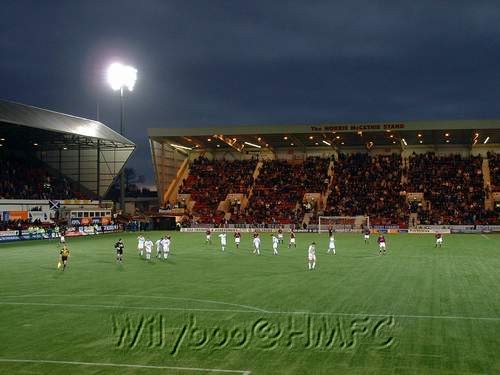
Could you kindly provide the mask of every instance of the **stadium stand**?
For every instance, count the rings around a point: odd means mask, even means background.
[[[89,199],[86,195],[79,191],[75,191],[70,181],[60,175],[58,176],[50,172],[46,165],[34,158],[30,158],[26,155],[20,156],[10,152],[7,156],[6,152],[0,151],[0,199]]]
[[[496,153],[488,152],[489,165],[491,180],[492,187],[492,191],[500,191],[500,154]]]
[[[219,203],[226,199],[227,194],[234,193],[240,193],[247,194],[253,183],[253,179],[252,175],[255,169],[257,163],[256,159],[247,160],[225,161],[210,160],[205,157],[199,157],[193,161],[190,167],[189,175],[184,181],[178,192],[185,194],[191,194],[191,199],[195,201],[193,209],[193,215],[199,216],[200,222],[206,222],[220,224],[224,219],[225,213],[217,210]]]
[[[406,171],[408,179],[406,187],[406,191],[423,192],[428,207],[423,207],[418,210],[420,224],[482,224],[487,222],[489,215],[484,206],[485,193],[483,184],[482,165],[482,156],[463,157],[459,155],[439,156],[429,152],[422,154],[413,154],[409,159],[409,167]]]
[[[328,167],[330,158],[310,157],[303,160],[268,160],[264,162],[254,186],[247,208],[243,215],[231,218],[232,223],[248,223],[261,224],[265,223],[278,224],[286,224],[293,223],[298,224],[302,222],[305,210],[301,204],[305,193],[324,193],[327,187],[324,182],[327,177]]]
[[[330,195],[329,195],[325,212],[326,216],[348,216],[365,215],[370,216],[371,224],[389,225],[394,224],[406,228],[408,219],[408,209],[405,198],[401,193],[402,189],[401,182],[401,156],[397,154],[372,156],[368,154],[355,153],[350,155],[340,154],[334,165],[334,172]]]
[[[177,209],[179,220],[185,222],[185,216],[195,226],[199,224],[211,224],[218,208],[224,216],[224,223],[253,226],[291,224],[299,225],[308,230],[315,230],[321,216],[369,216],[371,225],[408,228],[431,224],[486,225],[500,225],[499,129],[497,120],[468,120],[337,123],[276,125],[272,124],[254,126],[242,125],[209,127],[150,128],[148,134],[160,203],[164,207],[183,200],[185,209]],[[255,158],[259,160],[253,174],[255,181],[249,180],[248,193],[225,197],[226,188],[219,192],[213,183],[225,177],[211,179],[211,189],[202,183],[193,189],[196,178],[196,158],[202,155],[211,160]],[[200,191],[193,210],[192,196],[196,194]],[[191,196],[179,195],[185,191],[192,191]],[[248,172],[242,171],[239,175],[249,176]]]
[[[303,160],[264,160],[255,182],[252,176],[258,163],[256,159],[237,161],[212,161],[202,156],[192,161],[189,174],[180,189],[180,193],[189,193],[195,202],[191,213],[201,223],[219,224],[225,222],[232,224],[294,224],[301,226],[305,221],[305,215],[309,214],[310,222],[317,222],[318,213],[328,216],[351,216],[364,215],[369,216],[371,225],[398,225],[401,229],[409,226],[410,213],[416,213],[420,224],[492,224],[500,222],[498,212],[485,210],[485,192],[481,156],[464,157],[457,155],[439,156],[429,152],[421,154],[412,154],[405,163],[400,154],[372,155],[367,153],[339,154],[333,165],[332,177],[327,176],[331,158],[309,157]],[[249,197],[248,204],[241,208],[239,203],[231,202],[230,216],[216,209],[229,193],[242,193]],[[498,154],[488,154],[493,185],[499,185],[498,172],[500,159]],[[423,193],[423,202],[407,202],[406,193]],[[318,193],[319,201],[311,202],[304,199],[306,193]]]

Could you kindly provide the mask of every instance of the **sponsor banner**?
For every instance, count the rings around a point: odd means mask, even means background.
[[[399,225],[375,225],[370,228],[372,228],[382,230],[389,230],[393,229],[397,230],[399,229]]]
[[[69,237],[82,236],[95,235],[105,233],[118,232],[123,230],[119,225],[106,225],[102,226],[99,226],[96,232],[94,226],[78,226],[67,228],[65,235]]]
[[[445,229],[441,228],[437,229],[433,228],[409,228],[407,232],[411,234],[434,234],[438,233],[449,234],[451,233],[450,229]]]
[[[6,231],[0,231],[0,237],[5,236],[10,236],[17,235],[18,233],[18,231],[14,230],[8,230]]]
[[[7,242],[12,241],[27,240],[44,239],[48,239],[49,237],[47,233],[33,233],[29,234],[27,231],[23,231],[19,237],[18,231],[2,231],[4,232],[0,232],[0,242]]]
[[[448,229],[453,229],[458,231],[461,230],[472,230],[476,229],[474,225],[419,225],[415,228],[420,229],[429,229],[433,230]]]
[[[180,231],[187,233],[205,233],[208,228],[211,232],[218,233],[222,232],[231,233],[237,232],[246,233],[251,233],[255,232],[262,233],[270,233],[277,232],[279,228],[223,228],[219,228],[200,227],[196,228],[181,228]],[[334,233],[362,233],[361,229],[344,229],[335,229]],[[317,233],[317,230],[308,230],[296,229],[295,232],[312,233]],[[287,228],[282,228],[284,233],[289,233],[291,229]],[[375,229],[372,233],[379,233]],[[323,229],[322,233],[326,233],[327,231]]]
[[[38,221],[43,222],[50,222],[50,216],[48,212],[40,211],[30,211],[29,214],[29,218],[30,222],[34,222],[38,220]]]
[[[206,232],[209,228],[211,232],[226,232],[230,233],[237,232],[245,233],[262,232],[277,232],[278,229],[268,228],[210,228],[206,227],[204,228],[201,227],[197,228],[181,228],[180,231],[190,233],[202,233]],[[284,233],[288,232],[290,231],[284,228]]]
[[[484,232],[500,232],[500,225],[477,225],[476,228],[478,230]]]
[[[26,220],[29,218],[29,214],[28,211],[9,211],[9,220],[13,221],[18,220]]]
[[[460,233],[465,234],[463,233],[470,234],[476,234],[483,233],[479,230],[475,229],[458,229],[452,228],[451,231],[451,233]]]
[[[88,226],[97,224],[98,225],[109,225],[111,221],[111,217],[110,216],[106,216],[104,217],[93,217],[73,218],[69,219],[69,223],[70,225],[75,227],[84,226]]]
[[[81,225],[86,226],[91,224],[92,220],[92,218],[88,217],[83,217],[79,219],[81,220],[80,221]]]
[[[70,225],[74,227],[75,226],[79,226],[81,224],[80,219],[76,218],[72,218],[71,220],[70,218]]]

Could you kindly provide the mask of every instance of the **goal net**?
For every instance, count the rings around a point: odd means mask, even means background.
[[[327,232],[331,229],[335,232],[361,232],[365,228],[370,227],[369,218],[368,216],[319,216],[318,227],[318,233]]]

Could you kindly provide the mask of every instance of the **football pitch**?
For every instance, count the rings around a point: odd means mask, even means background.
[[[366,246],[360,234],[336,234],[337,255],[326,254],[328,243],[327,234],[297,234],[297,248],[287,249],[287,235],[278,256],[272,255],[270,234],[262,234],[262,256],[252,255],[250,234],[243,234],[240,249],[235,248],[232,235],[228,233],[228,247],[223,254],[215,234],[211,245],[205,245],[205,233],[176,233],[172,234],[172,252],[167,261],[139,259],[136,249],[136,234],[122,234],[125,243],[124,264],[116,264],[114,245],[119,235],[105,235],[94,238],[68,238],[71,254],[69,266],[64,272],[56,269],[59,247],[56,241],[31,241],[0,245],[0,374],[380,374],[491,374],[500,372],[500,235],[447,235],[442,249],[435,249],[433,235],[387,235],[388,255],[379,256],[375,235]],[[307,271],[307,247],[312,240],[317,243],[317,270]],[[160,237],[161,232],[147,232],[154,241]]]

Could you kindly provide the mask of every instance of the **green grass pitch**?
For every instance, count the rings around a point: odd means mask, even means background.
[[[279,256],[271,256],[271,236],[262,234],[262,256],[251,255],[251,235],[243,234],[241,249],[235,249],[232,234],[228,235],[228,248],[223,254],[215,234],[212,245],[206,245],[204,233],[189,234],[172,233],[172,254],[166,262],[141,260],[136,252],[136,234],[125,234],[125,260],[123,265],[116,264],[113,246],[119,235],[106,235],[95,238],[68,238],[71,254],[69,268],[64,272],[56,270],[57,241],[33,241],[0,245],[0,374],[381,374],[393,374],[500,373],[500,235],[446,235],[443,248],[435,249],[433,235],[388,235],[388,255],[379,256],[375,236],[367,246],[359,234],[336,234],[337,256],[327,255],[327,234],[298,234],[296,250],[281,246]],[[307,245],[315,239],[317,245],[317,270],[307,271]],[[160,232],[147,233],[154,239],[160,238]]]

